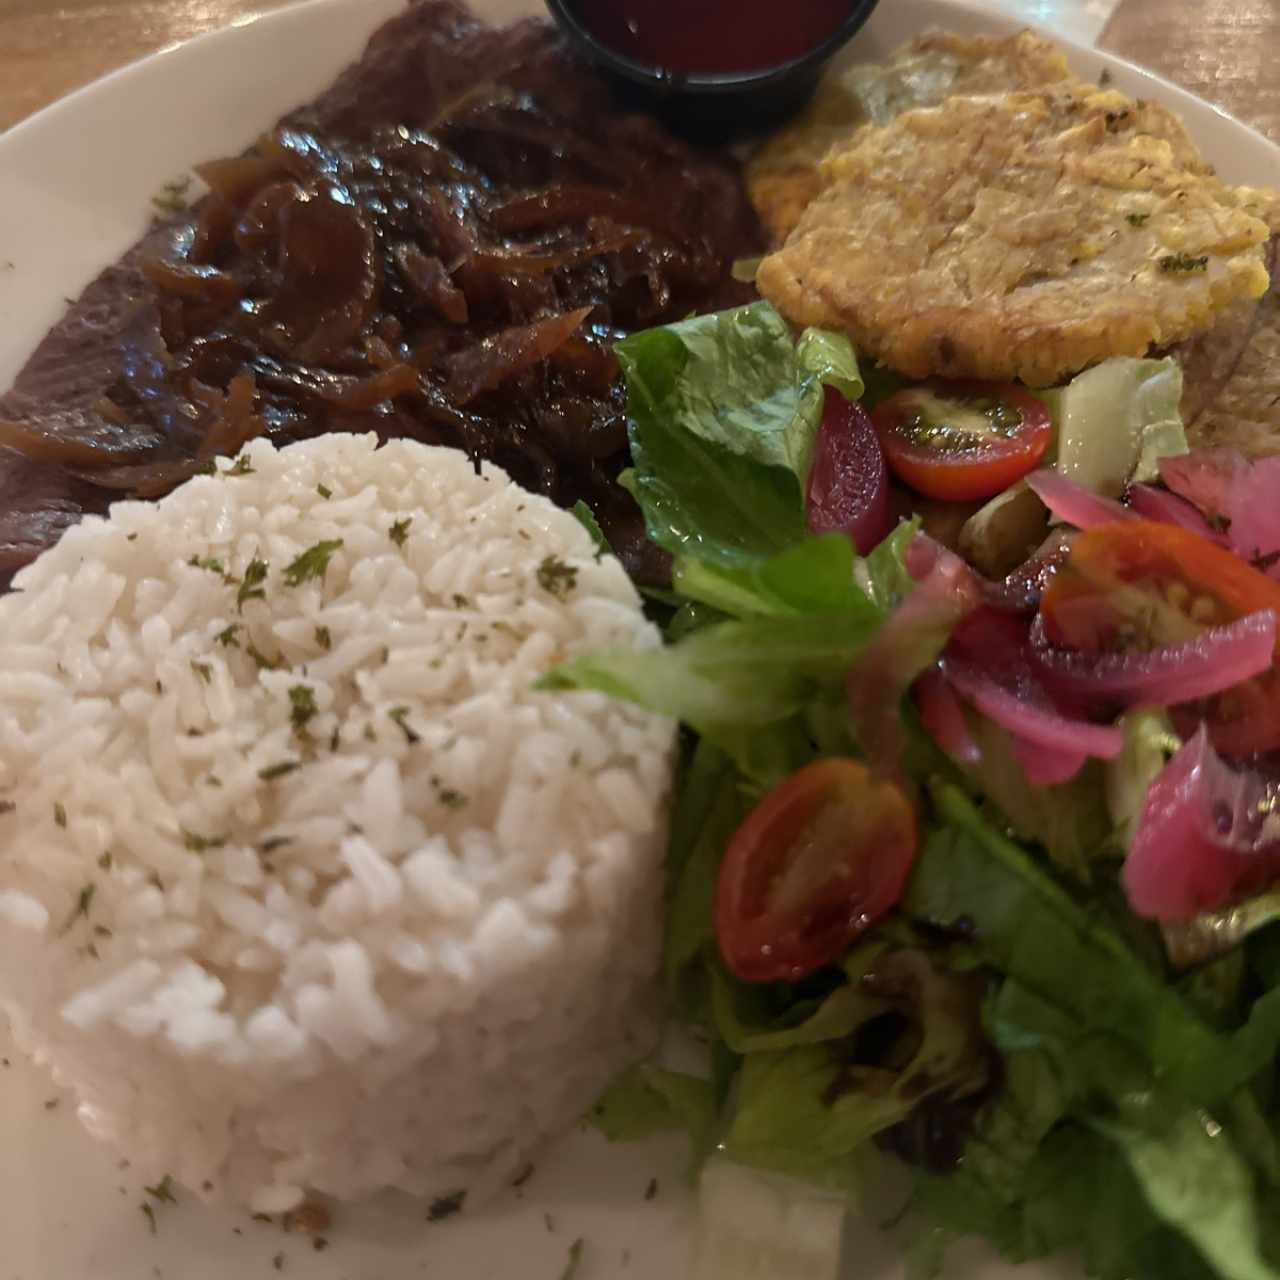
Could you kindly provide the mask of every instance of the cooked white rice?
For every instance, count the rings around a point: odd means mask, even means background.
[[[145,1169],[264,1212],[286,1210],[312,1191],[350,1198],[392,1187],[431,1197],[467,1189],[469,1205],[514,1173],[542,1139],[574,1122],[612,1073],[650,1048],[655,1032],[661,854],[673,735],[671,724],[593,693],[539,693],[530,687],[557,660],[602,646],[658,643],[617,560],[599,558],[577,519],[451,450],[333,435],[279,450],[262,441],[156,504],[123,503],[71,530],[0,598],[0,968],[0,995],[21,1040],[78,1094],[85,1123]],[[340,541],[321,576],[305,577],[324,557],[317,544]]]

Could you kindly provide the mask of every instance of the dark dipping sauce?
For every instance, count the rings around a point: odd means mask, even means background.
[[[607,47],[641,65],[661,68],[680,75],[711,75],[757,71],[778,66],[807,54],[832,35],[851,12],[850,0],[611,0],[578,0],[575,9],[585,27]]]
[[[455,447],[504,467],[518,483],[565,506],[585,500],[633,577],[661,583],[670,563],[646,538],[639,510],[615,479],[629,460],[623,387],[611,345],[624,333],[742,301],[750,291],[730,278],[733,258],[759,251],[759,231],[732,162],[675,141],[654,121],[619,112],[602,82],[570,54],[545,22],[494,31],[457,5],[437,0],[414,7],[377,33],[365,58],[316,103],[290,116],[245,154],[199,166],[210,193],[191,212],[162,227],[95,283],[47,338],[0,406],[0,495],[17,494],[0,513],[0,571],[14,567],[77,515],[123,495],[156,497],[259,434],[283,443],[330,431],[368,432]],[[42,472],[16,472],[5,445]]]

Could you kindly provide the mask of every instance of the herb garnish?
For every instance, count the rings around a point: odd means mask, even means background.
[[[107,851],[100,855],[96,862],[99,868],[105,871],[110,871],[113,864],[113,856],[111,852]]]
[[[1131,225],[1135,227],[1140,227],[1146,223],[1151,216],[1149,212],[1130,212],[1125,215],[1125,220]]]
[[[1165,273],[1186,273],[1207,270],[1208,262],[1208,254],[1194,257],[1185,253],[1180,252],[1175,254],[1164,256],[1158,260],[1160,268]]]
[[[461,609],[470,607],[470,603],[467,597],[461,594],[455,593],[452,598],[455,608]]]
[[[226,835],[211,837],[206,837],[188,831],[184,829],[180,829],[184,845],[192,853],[202,854],[212,849],[224,847],[230,838]]]
[[[323,540],[298,555],[284,571],[284,580],[289,587],[296,587],[307,581],[314,579],[323,579],[329,563],[334,553],[343,546],[343,539]]]
[[[272,781],[288,774],[300,767],[301,761],[283,761],[259,770],[258,777],[264,781]]]
[[[235,463],[224,473],[229,476],[242,476],[256,473],[247,455],[242,455],[237,458]]]
[[[610,546],[591,508],[583,500],[578,500],[569,510],[587,530],[596,546],[595,558],[598,562],[603,555],[611,550]]]
[[[259,651],[253,641],[248,641],[247,652],[259,670],[275,670],[281,665],[282,659],[278,656],[273,660]]]
[[[189,566],[206,570],[216,574],[221,577],[229,584],[236,581],[233,576],[227,573],[224,562],[220,559],[215,557],[202,558],[193,554],[187,562]]]
[[[644,1197],[645,1202],[652,1201],[657,1195],[659,1186],[657,1178],[651,1178],[645,1190]]]
[[[145,1193],[160,1203],[177,1203],[176,1198],[173,1192],[173,1183],[171,1175],[165,1174],[161,1180],[153,1186],[144,1186]]]
[[[176,214],[185,210],[188,206],[186,195],[191,183],[191,176],[184,176],[164,184],[160,190],[151,200],[153,207],[161,214]]]
[[[442,1220],[455,1214],[461,1210],[465,1201],[467,1193],[465,1189],[438,1198],[432,1202],[427,1213],[427,1221],[434,1222]]]
[[[410,709],[406,706],[397,706],[388,712],[389,717],[403,732],[407,741],[411,746],[421,741],[419,734],[414,731],[406,722]]]
[[[55,802],[53,807],[55,823],[60,828],[66,829],[68,823],[67,814],[64,806],[59,802]]]
[[[288,692],[291,708],[290,718],[294,731],[301,735],[305,733],[306,725],[318,712],[314,692],[308,685],[300,685],[291,686]]]
[[[332,639],[330,629],[326,626],[316,626],[314,633],[316,642],[324,651],[329,651],[332,646]]]
[[[237,594],[237,607],[242,613],[245,602],[254,599],[265,599],[265,590],[262,585],[266,580],[270,565],[256,556],[249,561]]]
[[[215,637],[217,643],[225,647],[229,647],[240,648],[239,642],[236,638],[236,633],[241,629],[239,624],[232,624],[227,627]]]
[[[190,664],[193,671],[205,684],[210,684],[212,677],[212,669],[209,663],[200,661],[192,660]]]
[[[144,1202],[139,1207],[141,1211],[147,1218],[151,1234],[156,1236],[157,1232],[157,1224],[154,1209],[150,1203]]]
[[[584,1239],[580,1237],[573,1241],[569,1248],[566,1265],[559,1280],[570,1280],[576,1273],[580,1264],[584,1243]]]
[[[81,917],[87,918],[96,892],[96,885],[92,881],[80,889],[76,904],[59,931],[58,936],[64,936]]]
[[[578,570],[558,557],[552,555],[545,558],[537,568],[536,575],[539,585],[550,594],[560,600],[565,600],[576,586]]]
[[[406,517],[394,522],[388,531],[389,538],[399,547],[404,546],[409,534],[409,529],[412,523],[412,517]]]
[[[462,793],[451,788],[447,788],[439,792],[439,801],[449,809],[457,809],[463,807],[467,802],[466,796]]]
[[[269,854],[293,842],[293,838],[286,836],[270,837],[259,846],[259,852],[263,854]]]
[[[332,497],[332,490],[327,486],[322,483],[317,485],[316,491],[321,498],[327,500]]]

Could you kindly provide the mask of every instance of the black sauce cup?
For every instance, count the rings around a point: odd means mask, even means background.
[[[612,83],[620,98],[631,106],[659,116],[672,130],[705,142],[723,142],[773,126],[800,108],[812,93],[826,64],[863,27],[879,0],[849,0],[848,13],[831,33],[804,53],[772,66],[739,72],[683,74],[628,58],[592,32],[581,15],[589,0],[546,0],[547,6],[576,49],[594,63]]]

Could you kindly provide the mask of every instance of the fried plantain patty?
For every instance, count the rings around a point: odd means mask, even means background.
[[[1210,328],[1222,310],[1265,293],[1269,280],[1263,257],[1276,207],[1271,193],[1226,186],[1211,173],[1172,113],[1081,81],[1065,81],[1044,90],[985,96],[954,96],[935,107],[907,112],[883,127],[865,126],[829,151],[821,166],[828,188],[809,205],[785,245],[762,262],[757,280],[761,292],[792,321],[844,329],[864,351],[905,375],[1021,379],[1032,386],[1051,385],[1108,356],[1134,355],[1178,343]]]

